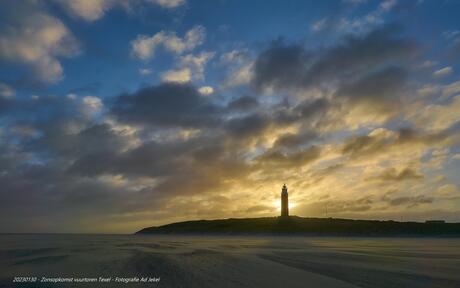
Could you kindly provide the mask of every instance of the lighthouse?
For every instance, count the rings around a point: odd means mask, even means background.
[[[289,215],[288,195],[288,190],[285,184],[284,184],[282,188],[281,197],[281,217],[288,217]]]

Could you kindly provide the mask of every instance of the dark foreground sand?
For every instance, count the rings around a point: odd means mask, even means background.
[[[234,237],[152,236],[128,235],[124,236],[102,235],[0,235],[0,287],[284,287],[386,287],[460,287],[460,239],[424,239],[410,238],[390,239],[386,238],[292,237]],[[75,279],[83,277],[92,278],[103,277],[112,278],[111,283],[74,283],[70,284],[56,283],[12,283],[15,276],[46,278],[66,277]],[[138,277],[161,278],[158,283],[138,283],[124,284],[115,282],[115,277],[123,278]]]

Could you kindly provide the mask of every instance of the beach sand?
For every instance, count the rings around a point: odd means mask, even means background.
[[[125,235],[92,235],[12,234],[0,236],[0,287],[190,287],[350,287],[460,287],[460,239],[406,238],[277,237],[193,236]],[[39,282],[43,277],[52,279],[59,278],[112,278],[110,283],[13,283],[14,277],[37,277]],[[159,282],[141,282],[129,283],[115,282],[115,277],[124,278],[159,278]]]

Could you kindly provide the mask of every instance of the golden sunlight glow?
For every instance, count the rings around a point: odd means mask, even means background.
[[[272,202],[272,206],[275,207],[276,207],[276,211],[281,211],[281,199],[277,199],[273,201]],[[297,205],[298,204],[291,201],[290,200],[288,204],[289,208],[290,209],[291,209],[297,206]]]

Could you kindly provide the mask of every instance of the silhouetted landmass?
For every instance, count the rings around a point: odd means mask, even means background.
[[[460,236],[460,223],[448,223],[430,222],[426,223],[414,222],[381,221],[373,220],[356,220],[332,218],[306,218],[294,216],[285,217],[248,218],[234,219],[236,218],[213,220],[204,220],[190,221],[174,223],[156,227],[147,227],[135,233],[138,234],[237,234],[299,234],[341,236],[412,236]]]

